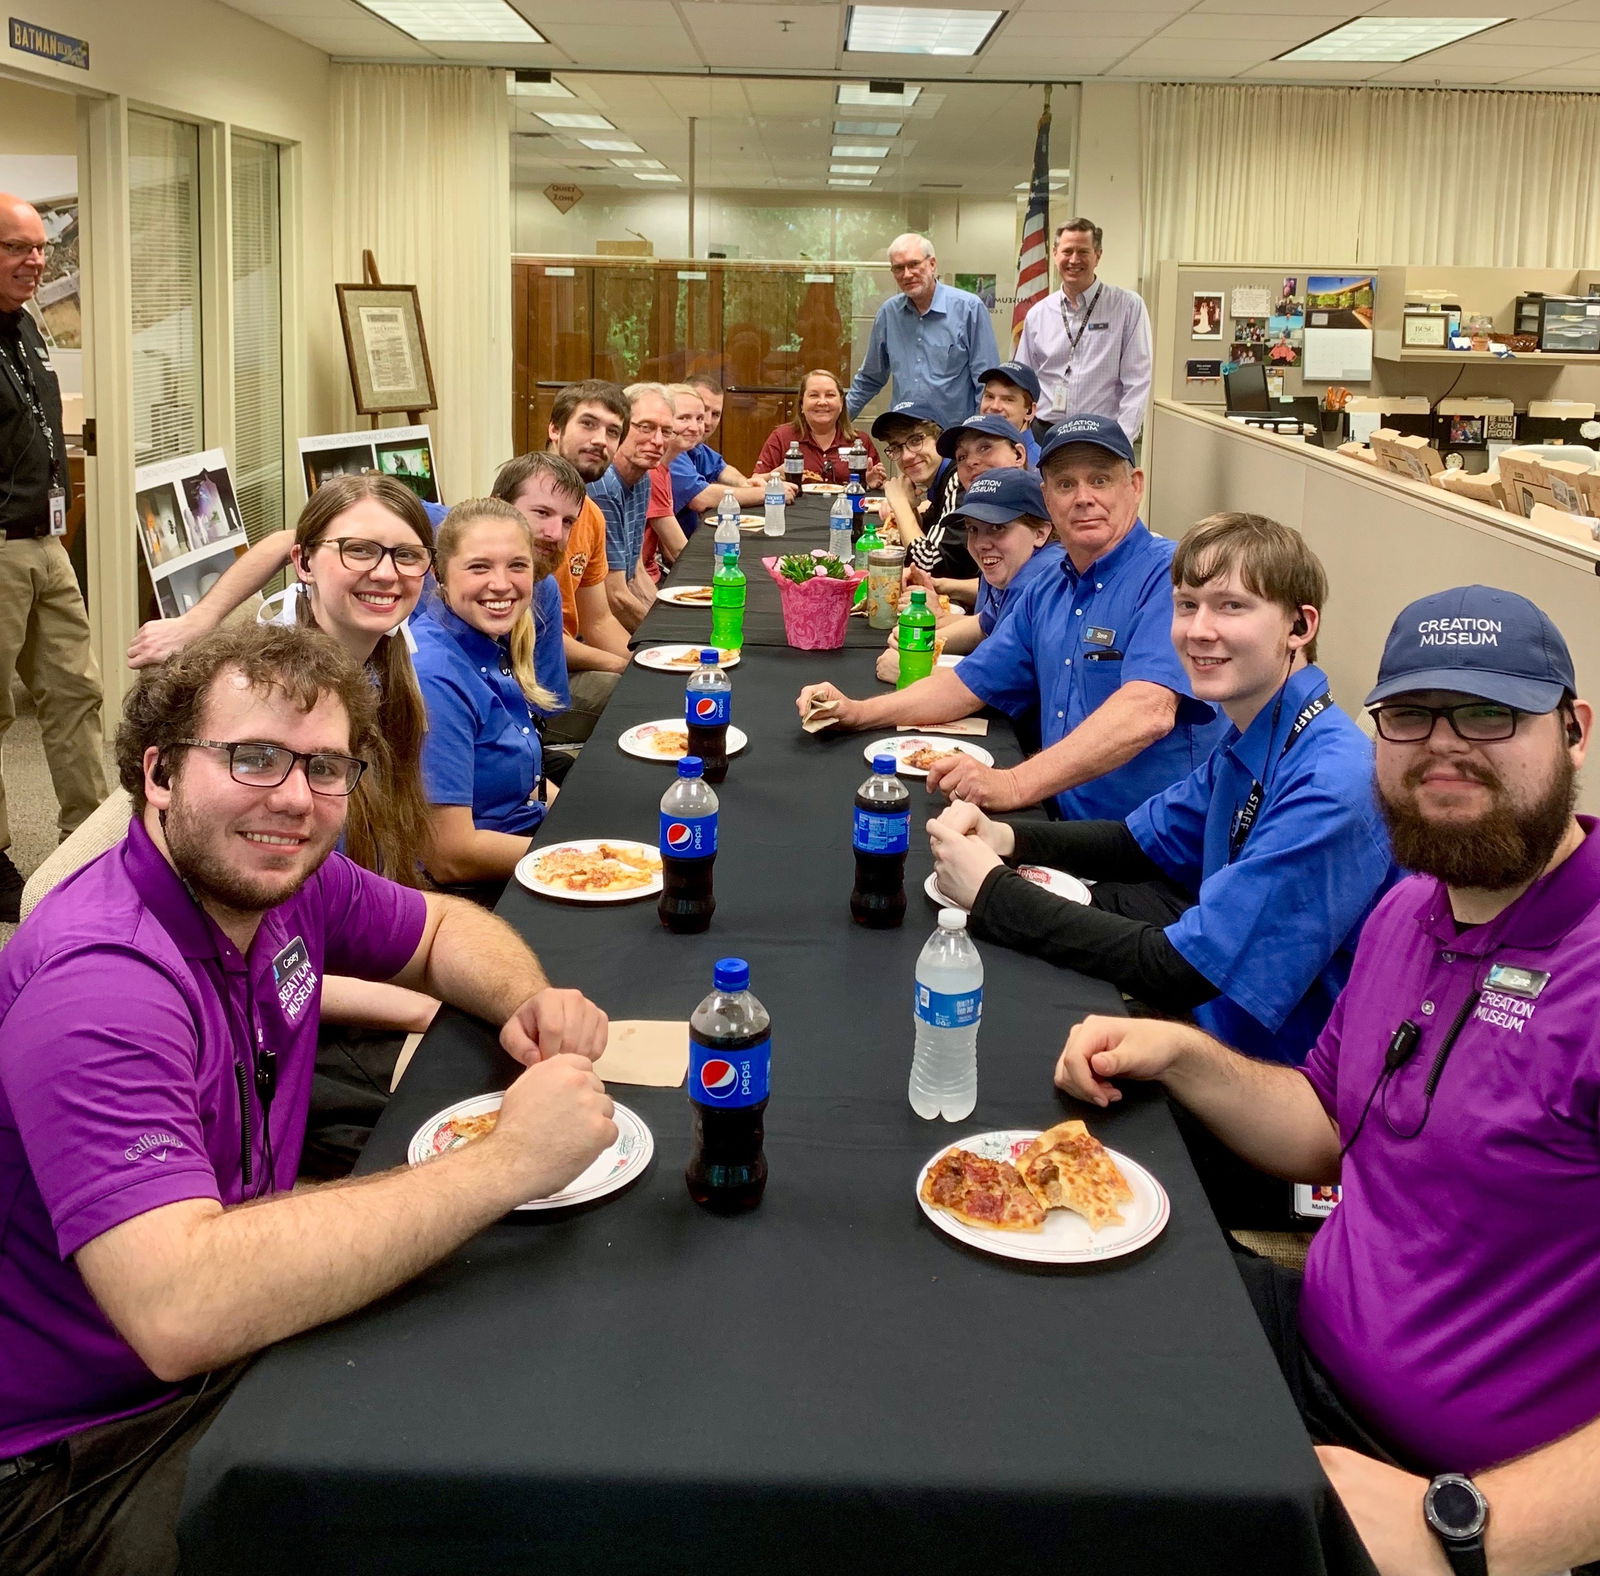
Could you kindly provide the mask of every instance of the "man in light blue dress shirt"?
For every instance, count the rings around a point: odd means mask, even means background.
[[[940,283],[933,246],[925,236],[904,233],[889,246],[889,264],[901,294],[884,303],[876,315],[865,357],[848,391],[846,405],[854,419],[892,377],[894,403],[914,400],[936,412],[943,427],[953,427],[978,410],[982,374],[1000,361],[990,315],[978,296]]]

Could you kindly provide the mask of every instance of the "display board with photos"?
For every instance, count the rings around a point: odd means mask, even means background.
[[[216,448],[139,467],[135,471],[135,527],[160,611],[163,617],[178,617],[196,605],[248,542],[224,450]]]
[[[428,425],[418,425],[304,437],[299,440],[298,448],[307,498],[332,475],[375,473],[390,476],[406,485],[425,503],[442,504]]]

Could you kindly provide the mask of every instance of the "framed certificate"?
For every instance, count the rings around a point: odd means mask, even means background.
[[[1445,349],[1448,320],[1444,313],[1404,313],[1402,328],[1402,347],[1407,348]]]
[[[416,412],[437,408],[433,380],[415,286],[336,284],[336,290],[356,410],[364,415],[398,412]]]

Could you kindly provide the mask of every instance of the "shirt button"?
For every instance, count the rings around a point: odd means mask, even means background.
[[[1431,1000],[1425,1000],[1421,1005],[1421,1010],[1424,1015],[1432,1015],[1434,1011],[1434,1005]]]
[[[1083,610],[1080,608],[1075,610],[1075,616],[1083,617]]]
[[[524,726],[521,731],[525,735],[529,734],[530,730],[528,727]]]
[[[1072,664],[1072,661],[1069,657],[1068,659],[1064,659],[1064,665],[1069,668]]]
[[[487,666],[480,666],[480,674],[486,675],[488,671]]]
[[[1097,591],[1103,588],[1103,583],[1096,582],[1095,588]]]
[[[1445,951],[1442,955],[1442,961],[1447,964],[1451,964],[1456,961],[1456,957],[1454,953]]]

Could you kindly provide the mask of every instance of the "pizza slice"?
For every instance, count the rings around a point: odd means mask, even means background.
[[[969,1225],[1014,1231],[1040,1231],[1043,1227],[1047,1213],[1023,1184],[1015,1168],[1007,1162],[990,1159],[956,1147],[943,1153],[926,1173],[920,1194],[928,1204],[944,1210]]]
[[[1089,1132],[1082,1121],[1063,1122],[1043,1133],[1017,1158],[1016,1169],[1029,1192],[1045,1208],[1065,1208],[1085,1217],[1092,1230],[1124,1223],[1117,1205],[1132,1201],[1133,1191],[1104,1146]]]

